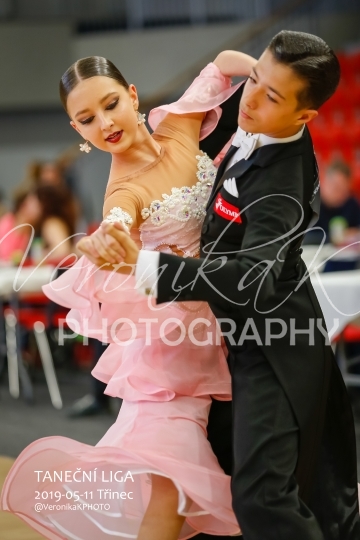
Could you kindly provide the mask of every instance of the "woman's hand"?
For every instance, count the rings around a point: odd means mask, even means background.
[[[106,235],[111,237],[112,245],[117,245],[117,248],[122,254],[121,262],[123,262],[125,266],[120,266],[115,270],[120,273],[130,273],[131,269],[135,269],[140,251],[136,244],[120,222],[110,223],[103,222],[102,226]]]
[[[86,256],[89,260],[98,266],[101,266],[105,263],[115,264],[121,262],[126,253],[113,236],[105,233],[105,225],[110,225],[110,229],[114,225],[103,222],[97,230],[89,236],[84,237],[77,243],[77,247],[82,254]]]
[[[90,236],[84,237],[78,242],[77,247],[91,262],[105,270],[112,271],[116,270],[118,273],[130,274],[137,261],[139,250],[137,246],[120,222],[112,223],[103,222],[97,231]]]

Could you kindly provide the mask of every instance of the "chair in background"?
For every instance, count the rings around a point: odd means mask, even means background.
[[[9,378],[9,384],[10,394],[17,399],[20,394],[19,378],[22,384],[25,399],[33,401],[33,388],[29,377],[23,376],[26,371],[22,357],[21,346],[21,330],[33,333],[44,372],[47,385],[52,403],[55,408],[61,409],[63,405],[51,351],[46,331],[49,327],[58,327],[60,323],[64,326],[67,312],[58,307],[54,311],[54,306],[43,293],[27,294],[20,297],[14,294],[4,312]]]
[[[351,369],[357,366],[360,366],[360,355],[350,358],[347,353],[346,348],[346,344],[357,343],[360,345],[360,325],[353,324],[349,323],[336,340],[335,351],[337,361],[346,385],[360,387],[360,368],[359,373],[353,373]]]

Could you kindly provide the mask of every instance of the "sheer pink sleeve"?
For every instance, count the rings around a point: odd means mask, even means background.
[[[149,124],[154,131],[158,125],[165,117],[168,113],[183,114],[197,112],[208,112],[203,122],[200,133],[200,140],[208,136],[215,128],[221,116],[222,112],[220,105],[230,97],[239,87],[243,83],[231,86],[231,78],[223,75],[217,66],[213,63],[209,63],[186,91],[176,102],[152,109],[149,115]]]

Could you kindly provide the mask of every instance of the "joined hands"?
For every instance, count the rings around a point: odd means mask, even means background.
[[[100,226],[92,235],[84,237],[78,242],[77,247],[81,253],[89,259],[94,264],[105,270],[114,271],[125,274],[129,274],[133,272],[136,265],[139,253],[139,249],[121,222],[109,223],[103,221]]]

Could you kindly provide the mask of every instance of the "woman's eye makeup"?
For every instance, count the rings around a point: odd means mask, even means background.
[[[117,98],[106,107],[107,110],[111,110],[115,108],[117,105],[119,101],[119,98]]]
[[[79,120],[80,123],[84,125],[91,123],[94,117],[95,116],[92,116],[83,120]]]
[[[119,101],[119,98],[117,98],[107,106],[106,107],[105,109],[108,110],[113,110],[117,105]],[[93,121],[94,117],[94,115],[83,120],[79,120],[80,123],[84,125],[89,124]]]

